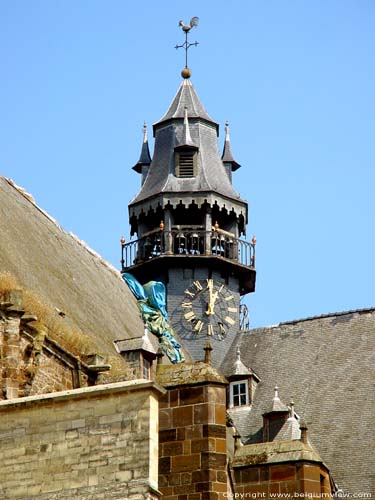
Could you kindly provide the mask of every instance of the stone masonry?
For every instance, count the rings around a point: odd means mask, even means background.
[[[226,422],[226,409],[225,400],[226,382],[213,367],[202,362],[171,366],[158,366],[158,381],[169,390],[160,400],[159,467],[159,487],[165,500],[216,500],[224,498],[228,490],[227,481]]]
[[[139,380],[96,386],[40,396],[33,396],[0,402],[0,498],[6,500],[11,499],[69,499],[86,500],[113,499],[154,500],[159,497],[158,484],[158,399],[165,390],[155,383]]]

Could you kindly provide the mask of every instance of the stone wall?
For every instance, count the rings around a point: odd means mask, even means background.
[[[226,425],[226,407],[225,403],[226,383],[211,366],[197,362],[173,367],[159,367],[158,380],[169,390],[160,400],[159,467],[159,487],[165,500],[217,500],[225,498],[228,491],[227,478]]]
[[[84,500],[115,499],[154,499],[158,497],[158,397],[165,391],[153,382],[138,381],[122,382],[39,396],[33,396],[0,402],[0,455],[2,459],[0,471],[0,499],[15,499],[36,498],[40,500],[48,499],[73,498]]]
[[[58,343],[48,336],[47,328],[40,326],[34,328],[33,324],[36,317],[25,314],[22,308],[22,291],[14,290],[0,298],[0,400],[74,389],[93,385],[97,382],[98,373],[108,369],[109,365],[95,366],[89,366]]]

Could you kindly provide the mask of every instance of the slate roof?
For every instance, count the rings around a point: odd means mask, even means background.
[[[375,440],[374,436],[375,418],[375,365],[374,361],[375,341],[375,308],[319,316],[239,333],[222,367],[223,372],[227,373],[233,365],[239,346],[244,364],[253,368],[261,379],[256,389],[253,406],[240,412],[238,420],[235,411],[231,413],[234,423],[248,444],[257,442],[261,436],[262,415],[268,407],[275,383],[279,386],[281,400],[287,401],[294,400],[296,413],[307,422],[309,438],[330,470],[338,487],[349,493],[368,492],[375,494]]]
[[[77,238],[63,230],[49,215],[36,205],[31,196],[5,177],[0,177],[0,273],[6,271],[14,275],[24,287],[35,292],[49,305],[65,313],[64,320],[78,327],[92,338],[98,347],[99,353],[106,355],[117,355],[112,341],[144,334],[144,327],[136,301],[121,277],[119,272]]]
[[[232,171],[234,171],[240,168],[241,167],[235,160],[232,152],[230,139],[229,130],[229,125],[227,121],[225,129],[225,139],[223,151],[221,159],[222,159],[223,163],[230,163],[231,165]]]
[[[159,121],[154,124],[154,133],[157,127],[157,126],[166,121],[178,118],[184,119],[185,108],[189,109],[188,110],[189,117],[201,118],[210,122],[218,128],[218,124],[212,120],[206,111],[199,98],[190,80],[188,79],[184,79],[181,84],[166,113],[164,115]]]
[[[155,210],[159,205],[163,207],[169,204],[174,207],[178,205],[182,198],[183,204],[197,203],[199,207],[206,202],[212,206],[217,203],[221,208],[225,207],[228,211],[234,210],[238,215],[243,215],[247,222],[247,205],[233,186],[227,174],[219,153],[217,137],[218,133],[218,126],[208,115],[200,101],[190,81],[184,80],[167,112],[160,121],[154,125],[155,144],[152,161],[146,178],[139,192],[129,205],[130,217],[137,217],[143,212],[147,213],[149,209]],[[197,165],[197,176],[189,178],[179,178],[175,176],[175,160],[174,149],[186,141],[186,137],[198,148]],[[189,130],[185,129],[188,123]]]
[[[148,125],[144,124],[143,131],[143,140],[139,159],[137,163],[131,168],[140,174],[142,171],[142,166],[145,165],[150,165],[151,161],[151,158],[149,150],[148,137],[147,130],[147,126]]]

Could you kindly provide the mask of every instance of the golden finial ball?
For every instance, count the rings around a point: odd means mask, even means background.
[[[185,79],[187,79],[191,77],[191,70],[189,68],[185,67],[181,72],[181,76]]]

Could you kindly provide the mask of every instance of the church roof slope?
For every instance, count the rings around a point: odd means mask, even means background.
[[[375,462],[373,429],[374,423],[375,393],[374,389],[375,369],[373,358],[375,347],[375,307],[284,323],[272,327],[258,328],[239,334],[225,362],[228,367],[232,365],[239,346],[245,364],[255,370],[261,379],[256,389],[250,417],[246,419],[247,427],[239,430],[247,443],[256,442],[262,423],[262,415],[268,408],[270,395],[276,382],[280,389],[280,396],[284,401],[293,398],[297,412],[307,423],[311,441],[330,470],[337,485],[346,492],[354,493],[360,491],[375,493]]]
[[[144,328],[135,299],[117,271],[76,237],[63,230],[52,218],[36,205],[32,198],[8,179],[0,176],[0,273],[5,272],[11,273],[24,288],[32,290],[49,305],[64,313],[65,319],[91,337],[104,355],[115,355],[113,341],[136,336],[143,336]]]

